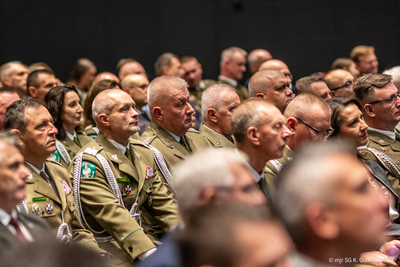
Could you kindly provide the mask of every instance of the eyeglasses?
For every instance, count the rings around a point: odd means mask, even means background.
[[[293,74],[289,73],[284,73],[284,75],[288,78],[292,80],[293,78]]]
[[[333,133],[334,129],[330,127],[329,129],[323,132],[312,126],[301,119],[297,117],[294,117],[298,120],[304,124],[315,132],[317,136],[322,134],[327,138]]]
[[[336,88],[331,89],[331,91],[335,91],[346,87],[349,87],[354,83],[350,81],[347,81],[344,85]]]
[[[398,93],[392,95],[388,98],[382,100],[374,101],[368,104],[374,104],[382,102],[385,102],[389,104],[393,104],[398,97],[400,98],[400,92],[396,92]]]

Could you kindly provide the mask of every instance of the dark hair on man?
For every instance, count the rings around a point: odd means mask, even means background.
[[[39,85],[38,82],[38,78],[40,74],[43,74],[54,75],[54,73],[52,70],[44,69],[39,69],[30,73],[27,79],[27,89],[31,86],[35,87],[36,89]],[[29,96],[30,94],[29,90],[26,91],[28,92]]]
[[[66,137],[66,132],[63,125],[63,109],[65,96],[68,92],[73,91],[79,96],[77,89],[74,85],[64,85],[62,86],[57,86],[53,88],[46,94],[45,99],[45,105],[48,110],[52,116],[54,122],[53,123],[56,128],[57,128],[58,132],[56,138],[63,141]],[[77,125],[76,130],[80,129]]]
[[[175,58],[179,60],[178,56],[172,53],[166,52],[168,53],[164,53],[157,58],[157,60],[154,65],[155,71],[155,75],[158,77],[162,75],[163,70],[164,66],[171,66],[172,64],[172,58]]]
[[[352,59],[348,58],[338,58],[332,63],[331,70],[340,69],[348,70],[352,63],[354,63]]]
[[[360,103],[357,99],[351,99],[344,97],[335,97],[333,98],[328,100],[327,103],[328,103],[330,107],[332,112],[331,119],[331,126],[334,130],[330,137],[331,138],[335,138],[340,132],[340,126],[342,122],[343,118],[340,114],[341,111],[348,106],[353,104],[357,106],[358,107],[360,111],[362,111],[362,107]]]
[[[25,117],[25,108],[36,108],[42,106],[44,106],[42,100],[28,98],[27,99],[23,99],[15,101],[8,107],[4,116],[3,123],[4,130],[7,131],[14,129],[17,129],[22,132],[25,132],[27,125],[29,122]]]
[[[132,62],[136,62],[138,61],[132,58],[123,58],[121,59],[120,59],[116,66],[116,70],[118,75],[120,71],[120,70],[124,64],[125,65],[127,63]]]
[[[311,84],[322,81],[323,82],[324,82],[323,78],[319,76],[307,76],[298,80],[295,85],[295,90],[294,92],[296,96],[300,94],[306,92],[315,94],[311,87]]]
[[[0,94],[5,93],[16,93],[14,89],[12,87],[4,86],[5,87],[0,87]]]
[[[357,79],[354,83],[354,90],[355,96],[361,103],[363,105],[370,101],[373,101],[373,98],[375,94],[375,89],[379,89],[384,87],[391,82],[391,76],[389,75],[383,74],[379,74],[369,73],[371,74],[366,74]]]
[[[94,66],[94,63],[88,59],[86,58],[80,58],[75,64],[70,74],[70,76],[69,80],[71,83],[76,82],[78,82],[83,74],[85,74],[90,68],[90,67]]]
[[[120,84],[115,81],[107,80],[101,80],[93,86],[91,90],[90,89],[90,94],[86,97],[84,107],[84,118],[85,124],[84,122],[85,127],[89,125],[95,125],[95,121],[93,120],[92,111],[92,104],[94,100],[95,97],[101,92],[108,89],[117,88],[115,87],[121,88]]]
[[[249,206],[242,203],[231,203],[220,205],[209,205],[197,208],[191,211],[188,215],[188,222],[184,229],[178,234],[178,242],[182,257],[183,266],[190,267],[195,267],[203,265],[210,265],[220,267],[227,267],[234,266],[236,261],[243,256],[243,250],[237,241],[235,232],[238,225],[246,223],[260,222],[271,223],[276,221],[265,206]]]

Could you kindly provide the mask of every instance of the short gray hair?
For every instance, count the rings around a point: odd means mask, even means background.
[[[12,134],[8,131],[4,132],[1,132],[0,135],[0,143],[2,143],[12,145],[19,149],[24,146],[23,145],[21,141],[20,143],[20,139],[18,135],[14,134]],[[2,160],[1,154],[0,157],[0,164]]]
[[[260,98],[249,98],[240,105],[233,111],[231,120],[231,124],[232,132],[235,138],[235,141],[239,144],[245,142],[247,135],[247,129],[250,127],[257,127],[261,125],[265,122],[266,118],[264,114],[260,112],[260,107],[272,107],[276,108],[270,101]]]
[[[236,90],[232,87],[228,85],[222,84],[214,84],[205,90],[202,95],[201,99],[202,115],[204,120],[208,122],[208,114],[207,110],[210,108],[214,108],[214,109],[218,110],[224,101],[223,96],[224,98],[224,93],[235,93],[236,95]]]
[[[172,64],[171,60],[175,57],[176,58],[179,60],[178,56],[172,53],[168,52],[166,53],[164,53],[157,58],[157,60],[154,65],[155,73],[155,74],[157,77],[162,75],[163,70],[164,66],[171,66]]]
[[[314,143],[299,152],[293,160],[284,166],[278,175],[272,197],[275,210],[280,216],[286,226],[296,245],[301,245],[305,240],[308,234],[304,213],[309,204],[317,202],[323,203],[329,206],[334,205],[335,201],[333,189],[333,183],[334,179],[326,179],[335,174],[337,167],[335,164],[329,164],[333,155],[342,155],[347,154],[354,157],[354,151],[346,144],[339,144],[336,142],[329,142],[327,143]]]
[[[312,93],[303,93],[297,96],[290,102],[285,110],[284,115],[286,119],[290,117],[301,117],[301,119],[306,120],[316,115],[309,112],[311,107],[315,106],[319,106],[327,111],[331,116],[332,112],[328,103],[320,97]]]
[[[232,150],[221,149],[215,150],[207,149],[193,155],[185,159],[186,160],[175,167],[173,173],[173,185],[175,189],[176,195],[179,205],[180,210],[184,212],[190,210],[195,207],[196,201],[204,189],[211,187],[228,186],[232,185],[235,179],[230,169],[230,165],[244,164],[244,160],[242,156]]]
[[[151,116],[152,114],[151,110],[157,105],[159,105],[165,101],[169,101],[171,96],[171,89],[176,88],[185,89],[189,86],[186,81],[178,77],[169,75],[164,75],[154,79],[149,85],[147,91],[148,104],[150,109]]]
[[[391,75],[392,79],[392,83],[398,88],[400,88],[400,66],[396,66],[384,71],[382,74]]]
[[[220,65],[221,69],[223,65],[223,62],[227,59],[231,60],[236,52],[238,52],[245,57],[247,56],[247,52],[241,48],[237,47],[230,47],[222,51],[221,56],[221,60]]]
[[[122,90],[118,89],[108,89],[101,91],[94,99],[92,105],[92,115],[96,125],[98,128],[102,125],[98,119],[99,114],[103,113],[107,115],[109,115],[112,109],[115,104],[113,101],[107,101],[108,97],[104,96],[107,94],[111,93],[112,91],[116,91],[123,92]]]
[[[313,88],[312,90],[311,84],[318,82],[326,82],[319,76],[307,76],[298,80],[295,85],[295,90],[294,92],[296,96],[306,92],[310,93],[314,93]]]

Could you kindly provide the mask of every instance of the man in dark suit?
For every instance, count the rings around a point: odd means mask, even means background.
[[[25,181],[29,175],[29,171],[24,165],[24,158],[16,146],[18,138],[3,132],[0,136],[0,255],[8,249],[23,242],[32,242],[50,236],[51,230],[47,223],[43,220],[37,217],[18,212],[16,207],[25,197]]]

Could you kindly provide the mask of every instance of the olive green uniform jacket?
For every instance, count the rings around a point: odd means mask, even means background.
[[[94,140],[96,140],[97,136],[99,132],[98,128],[94,125],[88,125],[85,129],[84,134],[88,136]],[[136,133],[131,137],[138,140],[139,138],[139,133]]]
[[[145,143],[150,145],[156,148],[163,156],[166,162],[167,166],[170,171],[173,171],[173,167],[177,164],[183,161],[190,153],[168,132],[153,120],[152,120],[149,127],[147,129],[142,135],[140,139]],[[193,153],[197,151],[202,149],[211,147],[208,141],[197,131],[193,129],[189,129],[189,131],[185,134],[185,138],[187,142]]]
[[[89,142],[93,142],[93,139],[88,136],[83,134],[79,132],[76,132],[76,135],[80,144],[80,146],[68,137],[64,138],[66,139],[62,141],[58,140],[65,148],[71,160],[71,162],[77,152],[84,146]],[[66,163],[61,155],[61,153],[58,149],[49,157],[53,160],[60,163],[67,169],[69,168],[69,165]]]
[[[172,194],[161,179],[161,175],[154,161],[152,152],[139,141],[130,138],[132,162],[100,132],[95,143],[87,144],[105,158],[117,181],[125,206],[121,205],[113,193],[111,187],[107,181],[103,167],[94,155],[84,153],[80,175],[80,198],[84,215],[91,228],[96,231],[95,237],[101,237],[112,236],[113,240],[108,242],[100,243],[100,247],[115,256],[113,264],[117,265],[121,264],[131,266],[134,259],[143,253],[155,247],[152,241],[134,218],[130,215],[129,211],[137,199],[138,204],[141,212],[148,212],[165,232],[170,231],[171,227],[179,222],[176,200],[173,199]],[[73,180],[75,162],[76,158],[70,168],[70,176]],[[83,170],[87,168],[91,170],[89,175]],[[85,147],[80,152],[85,151]]]
[[[53,230],[54,234],[56,234],[59,227],[64,221],[72,232],[73,241],[82,244],[87,245],[101,253],[104,253],[97,244],[91,232],[85,229],[79,221],[76,212],[76,204],[73,195],[72,189],[67,170],[58,163],[48,160],[45,163],[46,169],[46,173],[56,186],[60,199],[58,197],[53,189],[44,178],[35,172],[26,162],[25,165],[30,170],[31,174],[26,180],[26,200],[29,214],[39,216],[46,220]]]
[[[210,142],[213,147],[218,148],[222,148],[235,149],[236,147],[234,143],[229,140],[224,136],[214,131],[202,123],[200,126],[199,132]],[[232,139],[233,141],[233,137],[231,137]]]
[[[248,98],[249,98],[249,92],[247,88],[242,85],[238,83],[236,84],[238,85],[234,86],[230,83],[224,80],[218,80],[217,83],[222,84],[226,84],[231,86],[236,89],[236,93],[239,95],[240,101],[241,102],[242,102]]]
[[[400,142],[393,139],[386,135],[372,130],[368,130],[368,140],[367,147],[373,148],[383,153],[389,157],[396,165],[400,166]],[[387,170],[372,154],[367,152],[363,150],[364,154],[361,155],[376,162],[384,169],[392,186],[398,195],[400,195],[400,180]]]

